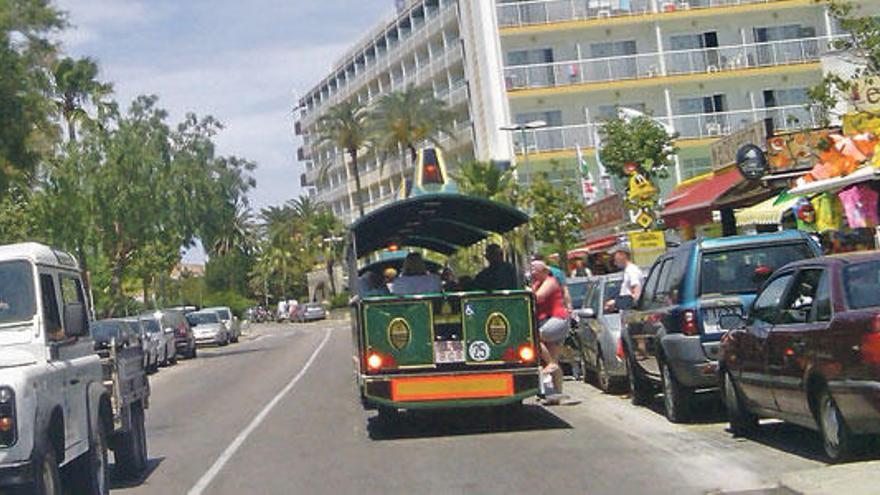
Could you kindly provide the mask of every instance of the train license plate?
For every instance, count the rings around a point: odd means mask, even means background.
[[[465,362],[465,354],[463,341],[434,341],[434,359],[436,364],[462,363]]]

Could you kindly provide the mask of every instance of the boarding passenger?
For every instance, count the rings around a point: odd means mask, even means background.
[[[534,291],[537,303],[536,311],[542,348],[543,361],[547,363],[543,369],[543,375],[549,375],[552,383],[552,388],[545,387],[545,405],[558,405],[562,397],[563,373],[558,361],[561,352],[570,327],[569,314],[564,305],[562,287],[556,278],[552,276],[549,267],[542,261],[532,261],[531,266],[532,290]]]

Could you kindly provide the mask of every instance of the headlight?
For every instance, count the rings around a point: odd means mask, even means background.
[[[492,313],[487,320],[486,325],[486,333],[489,340],[495,345],[501,345],[508,340],[509,332],[509,322],[503,314],[499,313]]]
[[[411,337],[411,330],[407,322],[401,318],[393,319],[388,327],[388,340],[392,347],[399,351],[406,347],[410,343]]]
[[[7,447],[12,445],[16,442],[15,401],[15,395],[13,390],[8,387],[0,387],[0,446]]]

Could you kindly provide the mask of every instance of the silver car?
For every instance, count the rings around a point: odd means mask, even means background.
[[[229,341],[232,343],[238,343],[241,333],[240,323],[238,318],[233,313],[230,307],[211,307],[209,308],[204,308],[203,311],[214,311],[218,313],[229,334]]]
[[[606,311],[605,306],[608,301],[616,298],[619,294],[623,278],[621,273],[595,277],[590,279],[582,307],[574,312],[578,321],[577,331],[583,350],[581,364],[587,375],[595,376],[599,388],[606,392],[622,391],[626,388],[627,376],[624,360],[620,351],[621,316],[618,311]]]
[[[145,370],[150,373],[157,371],[163,357],[160,339],[150,333],[146,325],[141,321],[135,318],[128,318],[121,320],[128,324],[130,329],[137,333],[143,351],[144,359],[143,365]]]
[[[162,328],[161,321],[155,316],[141,316],[141,323],[147,330],[152,337],[157,340],[157,346],[159,358],[159,365],[164,366],[177,363],[177,356],[174,332],[171,328]]]
[[[216,311],[203,310],[187,314],[186,318],[193,330],[196,345],[211,345],[226,346],[229,342],[229,334],[225,325]]]

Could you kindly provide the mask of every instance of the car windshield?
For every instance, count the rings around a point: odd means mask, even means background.
[[[844,268],[844,286],[846,289],[846,294],[848,306],[853,309],[859,309],[875,307],[880,307],[880,291],[875,290],[880,282],[880,261],[872,261],[852,265]]]
[[[0,263],[0,325],[31,320],[36,313],[35,293],[33,279],[32,265],[25,261],[10,261]]]
[[[584,299],[585,299],[588,286],[588,282],[577,282],[568,284],[569,291],[572,301],[574,307],[578,308],[582,307]]]
[[[219,315],[216,313],[210,312],[212,313],[189,313],[186,317],[189,322],[191,326],[195,326],[207,324],[218,323],[220,322]]]
[[[217,312],[223,320],[231,320],[231,315],[229,310],[223,309],[221,310],[217,310]]]
[[[728,250],[707,252],[702,255],[700,276],[701,284],[701,295],[722,294],[743,294],[754,293],[773,271],[791,262],[811,257],[812,254],[806,242],[780,245],[764,245]]]

